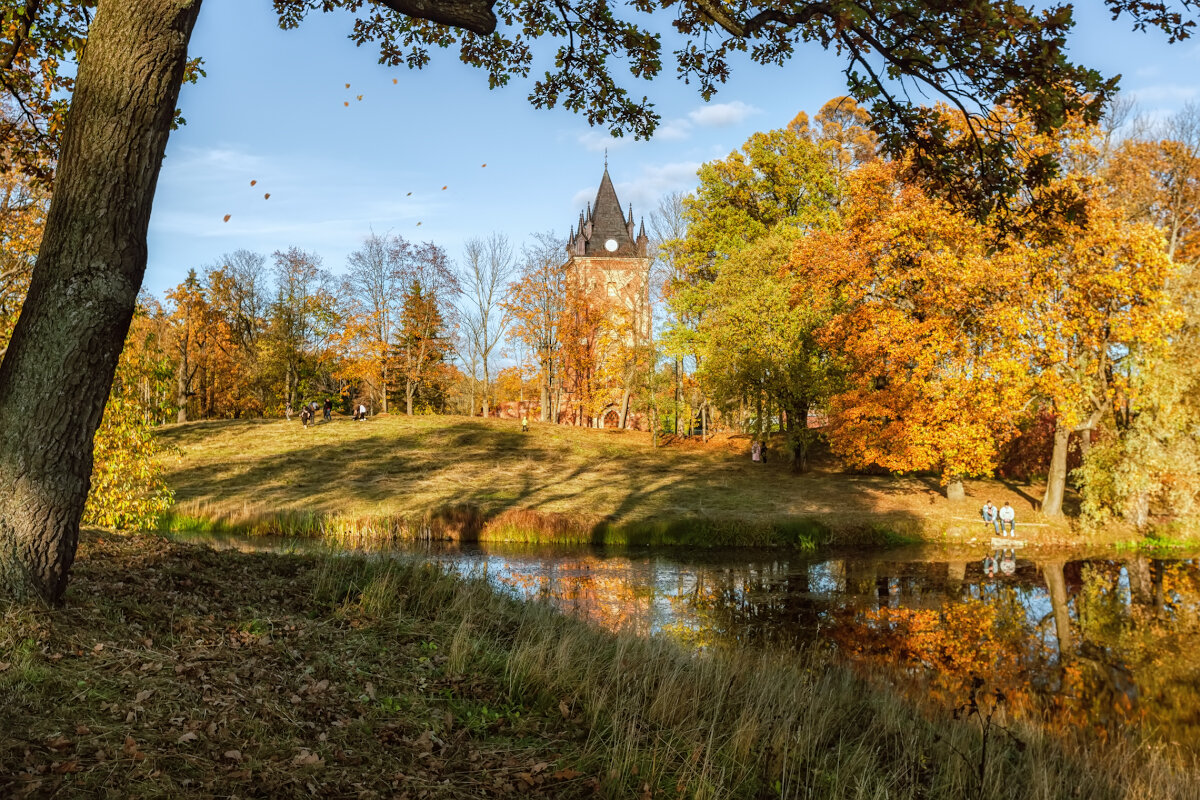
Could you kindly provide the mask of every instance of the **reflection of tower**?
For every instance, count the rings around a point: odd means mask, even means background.
[[[595,201],[579,217],[568,238],[564,271],[568,293],[575,292],[584,297],[592,307],[603,306],[608,330],[613,333],[597,351],[595,368],[598,374],[609,375],[592,407],[579,422],[599,427],[619,427],[626,416],[628,397],[623,372],[615,363],[622,345],[629,347],[648,342],[651,326],[648,290],[648,281],[651,259],[648,255],[649,238],[645,232],[644,221],[635,229],[632,205],[625,217],[608,172],[607,160]]]

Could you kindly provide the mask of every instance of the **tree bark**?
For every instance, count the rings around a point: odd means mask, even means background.
[[[93,437],[102,415],[146,265],[146,233],[157,179],[174,115],[187,55],[187,46],[201,0],[101,0],[80,66],[62,147],[55,190],[29,292],[0,371],[0,584],[8,595],[54,602],[62,600],[78,541],[79,522],[90,485]]]
[[[1053,451],[1042,506],[1042,512],[1047,516],[1056,516],[1061,515],[1067,474],[1067,461],[1069,438],[1071,430],[1059,418],[1055,426]]]

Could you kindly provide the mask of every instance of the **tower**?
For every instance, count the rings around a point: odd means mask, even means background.
[[[649,241],[643,222],[635,227],[632,205],[625,216],[608,171],[607,160],[594,203],[589,204],[572,227],[566,246],[567,259],[563,267],[568,293],[575,303],[588,307],[578,313],[586,315],[589,308],[602,316],[604,332],[596,342],[589,343],[591,358],[588,367],[576,364],[571,401],[576,405],[568,413],[580,424],[589,424],[599,427],[632,427],[634,422],[630,417],[629,354],[631,348],[649,341],[651,316],[648,292],[650,264]]]

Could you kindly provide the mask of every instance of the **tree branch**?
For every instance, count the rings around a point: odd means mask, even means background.
[[[467,30],[480,35],[493,34],[497,25],[497,18],[492,9],[495,0],[374,0],[379,4],[405,15]]]

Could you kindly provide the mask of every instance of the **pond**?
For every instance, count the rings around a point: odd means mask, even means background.
[[[1200,554],[1188,553],[1162,557],[1108,551],[1092,553],[923,547],[810,555],[774,550],[630,550],[446,544],[413,547],[402,552],[443,563],[461,573],[481,575],[523,598],[540,599],[602,628],[673,638],[692,648],[753,647],[791,648],[825,647],[870,680],[884,682],[921,701],[952,709],[969,699],[973,685],[1012,714],[1036,717],[1058,730],[1086,737],[1136,736],[1200,752]],[[276,549],[282,545],[256,538],[212,542],[244,548]]]

